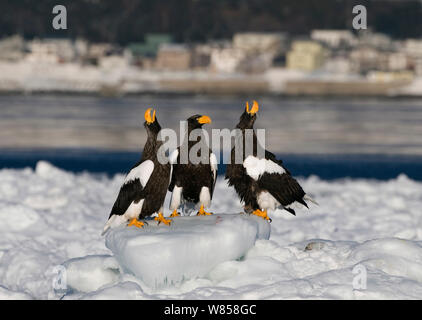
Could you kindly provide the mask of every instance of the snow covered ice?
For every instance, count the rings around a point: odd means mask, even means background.
[[[410,179],[403,175],[388,181],[357,179],[345,179],[326,181],[313,177],[299,180],[302,186],[321,205],[297,211],[296,218],[281,209],[269,214],[273,221],[269,241],[264,237],[254,240],[255,244],[236,249],[238,253],[186,278],[164,286],[152,286],[147,278],[142,279],[134,273],[123,269],[133,265],[126,264],[105,245],[106,239],[100,235],[124,176],[119,174],[112,178],[85,173],[75,174],[63,171],[45,162],[39,162],[34,170],[29,168],[18,170],[0,169],[0,299],[243,299],[422,299],[422,183]],[[241,212],[241,204],[233,191],[220,176],[216,186],[211,211],[217,214]],[[121,232],[126,235],[122,240],[130,242],[129,236],[142,231],[117,229],[107,235],[107,243]],[[54,288],[58,274],[57,270],[64,270],[64,289]],[[366,276],[366,286],[358,287],[354,284],[363,271]],[[169,253],[174,251],[182,240],[168,241]],[[181,237],[191,243],[188,232],[181,232]],[[210,245],[221,246],[220,238]],[[184,268],[187,273],[192,266],[185,264]],[[165,215],[171,214],[167,209]]]

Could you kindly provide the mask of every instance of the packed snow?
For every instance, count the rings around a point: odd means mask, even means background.
[[[87,173],[77,174],[66,172],[41,160],[33,171],[29,168],[18,170],[0,169],[0,299],[282,299],[422,299],[422,183],[410,179],[403,175],[388,181],[358,179],[322,180],[314,176],[299,180],[307,193],[320,204],[297,212],[297,217],[279,209],[269,214],[272,219],[270,239],[258,238],[234,255],[218,261],[207,270],[192,274],[182,280],[156,287],[133,272],[129,272],[118,256],[105,245],[110,239],[100,234],[125,175],[117,175],[111,178]],[[217,214],[241,212],[241,204],[233,191],[220,176],[216,185],[211,211]],[[187,238],[187,242],[183,245],[182,240],[166,243],[172,250],[162,249],[173,254],[174,247],[181,252],[194,241]],[[214,240],[221,252],[228,248],[210,231],[209,241]],[[128,235],[142,231],[115,229]],[[188,270],[193,259],[178,267]]]

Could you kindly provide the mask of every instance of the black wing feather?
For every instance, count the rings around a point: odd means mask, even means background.
[[[258,183],[261,188],[267,190],[281,205],[286,206],[291,204],[296,201],[302,203],[304,202],[303,197],[305,196],[305,192],[296,180],[288,173],[278,174],[271,173],[271,174],[265,173],[259,178]]]
[[[216,163],[216,167],[215,178],[214,177],[214,173],[211,166],[211,175],[212,183],[210,193],[211,200],[212,199],[214,190],[218,175],[218,166]]]
[[[179,154],[178,152],[177,162],[173,165],[172,176],[168,189],[171,193],[176,185],[184,188],[184,192],[186,192],[185,185],[192,179],[192,175],[201,176],[207,182],[203,184],[208,187],[209,187],[211,200],[212,199],[218,173],[218,167],[216,172],[216,176],[215,180],[212,169],[210,163],[206,164],[192,165],[194,164],[180,164],[180,147],[178,148]],[[202,185],[198,185],[199,188],[202,186]],[[211,153],[211,150],[208,151]],[[198,191],[198,195],[200,189]]]
[[[114,204],[110,214],[109,218],[113,215],[123,215],[129,207],[132,201],[139,202],[144,196],[144,189],[139,179],[135,179],[122,185],[119,192],[118,196]]]

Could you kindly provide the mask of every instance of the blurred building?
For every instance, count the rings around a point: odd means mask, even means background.
[[[17,61],[22,59],[25,53],[25,45],[24,41],[22,37],[18,35],[13,35],[15,36],[8,37],[1,39],[0,40],[0,60]]]
[[[113,50],[113,46],[109,43],[90,43],[88,47],[88,51],[87,52],[88,56],[96,58],[99,58],[103,56],[107,55]]]
[[[173,42],[172,37],[168,34],[146,34],[144,42],[133,43],[129,44],[127,48],[128,48],[134,57],[155,57],[157,54],[160,46],[164,44],[168,44]]]
[[[240,50],[246,53],[246,58],[240,63],[240,71],[248,73],[261,73],[266,71],[271,68],[275,61],[285,61],[285,56],[288,50],[288,35],[283,33],[246,32],[248,33],[238,33],[233,36],[233,48]]]
[[[74,47],[76,54],[76,58],[80,60],[87,55],[88,51],[89,45],[88,41],[78,38],[80,39],[76,39],[74,43]]]
[[[30,52],[26,57],[27,61],[33,62],[35,63],[39,62],[56,63],[69,62],[74,61],[76,54],[75,47],[73,43],[70,39],[62,39],[60,38],[56,39],[35,39],[28,42],[28,48]]]
[[[341,48],[350,47],[356,44],[357,40],[353,33],[348,30],[313,30],[311,33],[311,39],[313,40],[322,42],[332,48]]]
[[[390,71],[397,71],[408,70],[411,64],[410,59],[405,53],[399,52],[393,52],[388,54],[388,65],[387,69]]]
[[[76,52],[79,60],[84,64],[98,65],[103,57],[113,54],[114,48],[113,44],[107,43],[88,43],[84,44],[83,42],[79,42],[78,46],[74,46],[80,50],[76,49]]]
[[[128,61],[124,55],[109,55],[107,56],[101,56],[98,60],[98,66],[99,66],[104,69],[117,69],[126,67],[128,65]]]
[[[324,48],[319,42],[313,41],[299,40],[301,41],[294,41],[292,44],[292,49],[287,54],[287,67],[290,69],[295,69],[307,71],[312,71],[321,68],[325,61],[325,55],[326,53]]]
[[[403,48],[403,52],[405,52],[408,56],[411,61],[410,63],[416,75],[422,76],[422,40],[420,39],[407,39],[404,43]]]
[[[387,83],[391,82],[408,83],[412,82],[414,78],[414,76],[413,72],[409,71],[399,71],[395,72],[391,71],[372,71],[368,73],[367,78],[372,81],[380,83]]]
[[[355,72],[356,70],[355,66],[351,60],[346,56],[339,55],[339,56],[332,57],[326,60],[324,67],[324,70],[330,73],[335,74],[350,74]]]
[[[390,52],[393,48],[393,42],[390,37],[384,34],[372,32],[370,29],[366,29],[368,30],[360,30],[358,34],[358,40],[357,44],[358,46],[371,47],[383,50],[390,50]]]
[[[271,54],[275,56],[283,52],[287,52],[287,35],[284,33],[256,33],[251,32],[247,33],[238,33],[233,36],[233,47],[245,51],[249,55],[266,53]]]
[[[228,42],[212,48],[210,58],[211,70],[215,72],[231,73],[235,72],[248,73],[262,73],[268,70],[272,67],[274,60],[280,56],[285,54],[287,50],[287,36],[283,33],[259,33],[250,32],[246,33],[238,33],[233,36],[232,42]]]
[[[211,66],[211,70],[215,72],[230,73],[238,72],[242,63],[246,58],[247,54],[243,50],[231,47],[224,47],[222,48],[214,48],[211,53],[211,60],[210,58]]]
[[[419,76],[422,76],[422,58],[412,58],[412,69],[413,69],[415,74]]]
[[[410,55],[410,56],[417,57],[422,57],[422,40],[420,39],[408,39],[404,42],[404,46],[403,51]]]
[[[211,55],[214,48],[213,44],[209,44],[198,44],[193,47],[192,52],[191,67],[195,70],[204,70],[209,68],[211,64]]]
[[[162,70],[181,71],[189,70],[191,66],[192,56],[191,50],[188,46],[180,44],[162,44],[158,50],[156,59],[155,64],[155,68]]]
[[[372,47],[361,47],[353,49],[350,53],[350,59],[356,67],[358,72],[362,74],[366,74],[368,72],[372,70],[376,70],[380,63],[380,54],[378,50]]]
[[[128,55],[128,59],[130,60],[131,64],[136,65],[144,69],[153,69],[156,64],[155,62],[160,46],[174,42],[172,38],[169,34],[158,34],[146,34],[143,42],[131,43],[126,47]]]

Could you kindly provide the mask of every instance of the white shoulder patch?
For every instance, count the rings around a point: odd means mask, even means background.
[[[217,159],[214,153],[211,153],[210,156],[210,161],[211,169],[213,173],[214,181],[216,180],[216,176],[218,168],[218,164]]]
[[[126,177],[125,182],[126,183],[136,179],[140,179],[140,181],[143,187],[145,187],[154,169],[154,165],[153,161],[149,160],[147,160],[141,163],[136,167],[131,170]]]
[[[276,173],[281,174],[285,173],[284,168],[272,161],[264,158],[260,159],[251,155],[244,160],[243,165],[247,172],[247,174],[255,180],[258,180],[261,175],[265,173]]]

